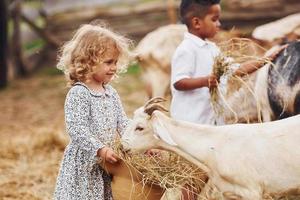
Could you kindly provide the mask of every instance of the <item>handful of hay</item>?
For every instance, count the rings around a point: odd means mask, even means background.
[[[234,38],[223,43],[218,44],[221,51],[221,53],[219,56],[215,57],[213,67],[212,73],[217,77],[218,82],[222,81],[222,80],[226,82],[230,81],[230,84],[234,84],[238,87],[231,87],[237,89],[242,85],[247,83],[241,78],[233,76],[234,71],[239,67],[241,63],[251,60],[261,60],[261,56],[266,51],[260,46],[249,39],[243,38]],[[210,89],[211,100],[213,108],[217,116],[221,116],[225,110],[225,105],[232,113],[234,110],[228,106],[225,98],[228,92],[227,87],[226,89],[218,87]],[[249,89],[251,87],[246,87]],[[253,93],[252,91],[249,93]]]
[[[142,178],[141,182],[144,185],[148,184],[151,185],[153,184],[158,185],[166,190],[172,188],[180,188],[188,186],[194,193],[199,194],[205,183],[207,179],[207,175],[200,169],[196,166],[190,163],[184,159],[173,153],[165,151],[161,151],[158,155],[151,156],[143,154],[132,154],[128,155],[123,152],[120,147],[120,142],[121,141],[117,140],[114,146],[114,150],[118,155],[126,164],[135,169],[141,174]]]
[[[212,72],[216,77],[219,84],[221,77],[226,76],[231,76],[231,73],[232,75],[234,69],[238,66],[235,62],[234,64],[234,59],[222,53],[223,54],[218,55],[215,59],[213,67],[213,72]],[[220,101],[220,95],[222,95],[222,91],[218,87],[214,88],[210,88],[211,101],[215,112],[217,115],[221,115],[223,111],[223,107]]]

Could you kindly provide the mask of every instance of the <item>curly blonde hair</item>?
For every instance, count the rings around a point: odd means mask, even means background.
[[[61,70],[65,73],[68,85],[72,86],[77,82],[85,82],[87,79],[89,74],[93,73],[95,66],[100,63],[103,62],[103,58],[108,49],[115,48],[119,51],[119,55],[117,65],[117,74],[126,71],[128,64],[133,54],[129,51],[132,44],[132,41],[110,30],[102,25],[85,24],[80,27],[76,32],[71,40],[65,43],[60,50],[60,54],[57,65],[57,68]]]

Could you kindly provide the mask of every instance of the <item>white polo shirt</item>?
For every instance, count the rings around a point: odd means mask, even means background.
[[[184,39],[177,48],[172,58],[171,75],[171,90],[172,94],[171,109],[171,117],[175,119],[187,121],[202,124],[215,124],[216,120],[218,124],[222,124],[222,120],[217,119],[211,106],[209,89],[205,87],[192,90],[180,91],[174,88],[173,84],[182,79],[187,78],[194,78],[203,77],[211,74],[214,61],[214,59],[220,52],[219,48],[212,42],[202,40],[202,39],[190,33],[185,33]]]

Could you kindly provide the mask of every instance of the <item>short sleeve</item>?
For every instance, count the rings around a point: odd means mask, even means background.
[[[90,104],[91,98],[89,93],[85,87],[81,86],[74,86],[69,92],[66,99],[65,106],[65,115],[66,127],[72,141],[78,145],[79,145],[80,149],[84,150],[90,153],[91,157],[97,156],[97,151],[104,146],[101,141],[92,136],[90,129],[89,123],[90,109]]]
[[[191,78],[193,73],[194,73],[195,67],[195,58],[194,53],[185,49],[177,49],[172,59],[171,74],[171,83],[172,85],[178,81],[185,78]]]

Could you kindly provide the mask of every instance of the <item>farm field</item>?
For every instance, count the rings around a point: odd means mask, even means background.
[[[68,89],[65,84],[64,76],[55,69],[51,68],[47,68],[29,78],[13,81],[8,88],[0,92],[0,108],[1,112],[0,117],[0,200],[47,200],[52,199],[56,178],[63,153],[65,147],[68,142],[68,137],[64,129],[64,110],[63,112],[64,99]],[[128,73],[124,74],[112,83],[117,90],[122,100],[126,112],[130,118],[134,110],[143,104],[147,99],[142,83],[139,77],[140,72],[138,68],[134,67],[128,70]],[[300,197],[290,197],[279,200],[299,200]]]
[[[47,200],[52,199],[57,175],[64,150],[69,139],[65,130],[64,117],[64,105],[65,97],[68,91],[63,73],[55,68],[58,49],[64,41],[69,40],[74,31],[82,24],[89,23],[97,18],[106,23],[114,30],[133,40],[135,47],[148,32],[160,27],[175,22],[179,22],[178,11],[180,0],[91,0],[87,2],[80,0],[30,0],[17,3],[9,1],[7,17],[8,49],[8,54],[2,57],[7,60],[7,72],[8,86],[0,91],[0,200]],[[262,56],[264,52],[279,41],[274,42],[259,41],[251,37],[254,28],[293,13],[300,12],[300,0],[252,0],[248,1],[234,0],[225,0],[221,2],[222,12],[221,18],[222,30],[214,41],[220,45],[226,46],[226,41],[230,38],[234,41],[241,37],[245,37],[258,43],[251,48],[245,48],[240,42],[239,48],[244,50],[238,51],[244,55]],[[148,100],[142,79],[142,71],[138,64],[134,64],[121,76],[111,83],[117,89],[128,117],[132,117],[133,111],[144,104]],[[300,28],[299,24],[293,32],[285,33],[283,41],[300,39]],[[165,76],[159,76],[166,71],[154,70],[160,73],[147,76],[158,83],[169,83]],[[300,196],[291,196],[278,199],[263,199],[266,200],[300,200]],[[159,42],[159,47],[153,49],[161,55],[165,52]],[[171,191],[169,198],[163,200],[178,200]],[[24,16],[33,21],[36,27],[25,21]],[[270,34],[262,34],[269,37],[274,32],[273,28]],[[149,44],[155,44],[156,38],[151,40]],[[29,73],[20,73],[21,68]],[[163,88],[161,84],[157,84],[159,89]],[[147,49],[148,44],[141,49]],[[283,156],[289,155],[286,151]],[[169,36],[174,42],[174,37]],[[162,82],[157,81],[162,77]],[[240,104],[237,108],[244,107]],[[277,30],[285,30],[286,27]],[[86,12],[82,12],[83,7]],[[231,45],[227,45],[229,50]]]

